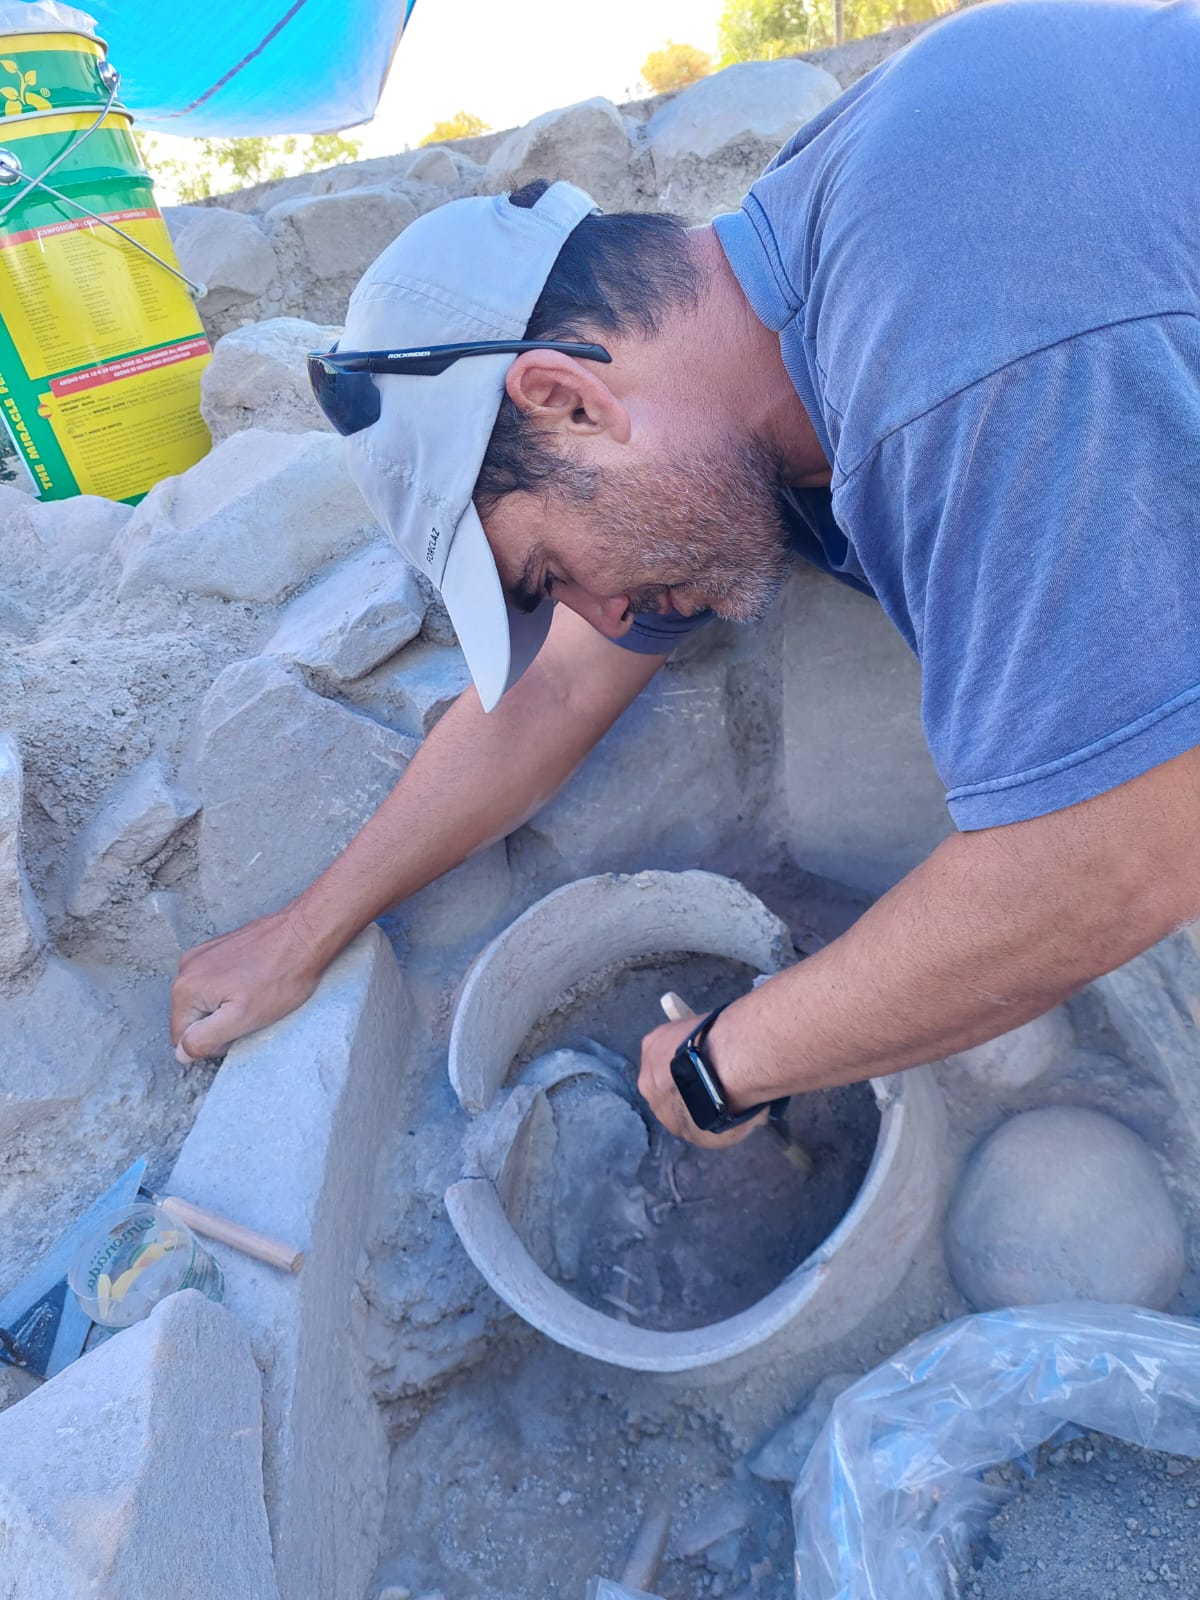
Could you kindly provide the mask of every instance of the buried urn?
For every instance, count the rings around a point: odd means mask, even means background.
[[[451,1219],[471,1258],[495,1291],[533,1326],[574,1350],[632,1370],[693,1373],[817,1345],[852,1328],[896,1287],[933,1216],[939,1179],[940,1097],[928,1069],[795,1097],[786,1127],[758,1131],[730,1149],[702,1152],[660,1129],[636,1094],[630,1057],[657,1019],[657,996],[677,988],[699,1009],[720,1005],[796,959],[786,926],[741,885],[708,872],[655,872],[587,878],[558,890],[529,909],[482,953],[464,987],[451,1035],[450,1074],[461,1103],[474,1116],[464,1145],[464,1173],[445,1195]]]

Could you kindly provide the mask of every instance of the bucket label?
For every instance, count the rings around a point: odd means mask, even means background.
[[[140,344],[166,344],[196,334],[197,314],[183,283],[109,229],[83,218],[0,236],[0,296],[5,323],[28,375],[34,378],[112,359],[129,351],[131,328],[138,328]],[[105,220],[114,222],[155,254],[175,260],[166,225],[155,210],[141,209],[106,214]]]
[[[207,340],[200,337],[51,380],[49,392],[40,394],[38,415],[50,422],[80,492],[119,499],[130,493],[129,484],[150,484],[185,470],[205,452],[197,449],[196,404],[200,371],[212,356]],[[119,434],[122,448],[113,448]]]

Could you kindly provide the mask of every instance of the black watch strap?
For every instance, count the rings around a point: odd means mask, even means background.
[[[726,1005],[721,1005],[700,1020],[678,1047],[671,1061],[672,1078],[693,1122],[701,1131],[717,1134],[725,1132],[746,1122],[759,1115],[767,1102],[737,1113],[731,1112],[726,1094],[714,1067],[704,1054],[703,1047],[711,1027]]]

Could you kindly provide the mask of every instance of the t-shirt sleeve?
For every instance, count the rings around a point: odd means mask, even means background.
[[[689,617],[673,611],[664,615],[652,613],[636,614],[630,630],[613,642],[630,651],[649,655],[668,654],[691,632],[712,622],[713,612],[705,610]]]
[[[924,729],[957,826],[969,830],[1028,819],[1095,797],[1200,743],[1200,324],[1190,315],[1171,315],[1121,323],[1056,344],[994,373],[901,428],[877,447],[834,493],[851,515],[893,519],[904,554],[876,591],[921,658]]]

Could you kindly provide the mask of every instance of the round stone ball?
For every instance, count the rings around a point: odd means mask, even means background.
[[[959,1180],[948,1211],[945,1236],[948,1264],[961,1293],[977,1310],[1074,1300],[1127,1303],[1164,1309],[1179,1289],[1185,1265],[1185,1239],[1154,1155],[1141,1138],[1122,1123],[1099,1112],[1078,1107],[1050,1107],[1019,1114],[1006,1121],[974,1150]]]

